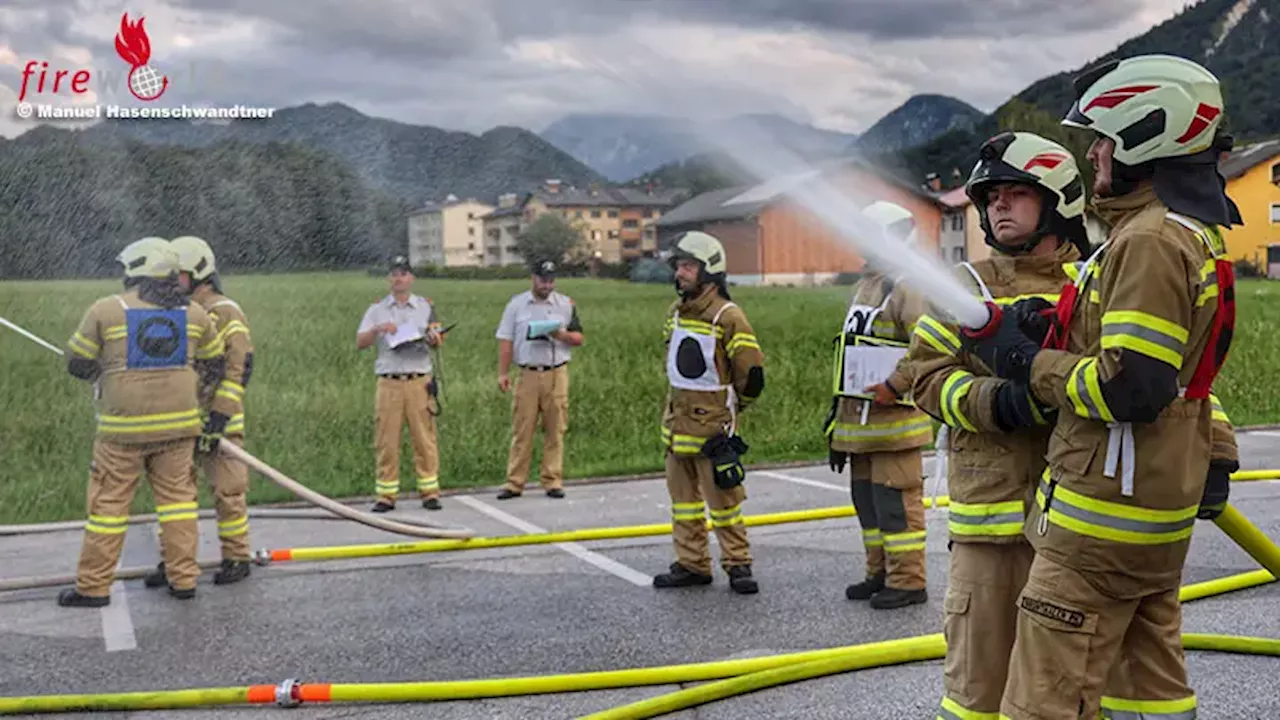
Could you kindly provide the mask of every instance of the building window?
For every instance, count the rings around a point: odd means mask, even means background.
[[[639,221],[635,219],[626,219],[621,222],[623,228],[637,228],[639,225]]]
[[[468,229],[468,233],[471,237],[475,235],[475,228],[473,227],[469,227]]]
[[[609,239],[617,239],[619,236],[619,231],[615,230],[609,230],[608,235]]]
[[[952,262],[957,263],[965,261],[965,247],[952,247]]]
[[[958,232],[963,230],[963,215],[957,213],[952,215],[951,222],[952,230]]]
[[[1272,203],[1270,207],[1270,221],[1274,224],[1280,224],[1280,203]]]
[[[597,219],[601,217],[601,211],[599,210],[592,210],[590,213],[591,218],[595,218]]]
[[[602,237],[602,231],[598,230],[591,230],[591,239],[594,241],[599,241]]]
[[[611,218],[616,218],[620,215],[618,210],[609,210],[608,213],[608,217]]]
[[[469,244],[468,242],[468,250],[473,251],[475,250],[475,244],[474,242],[470,242]]]
[[[1280,186],[1280,163],[1277,163],[1271,166],[1271,183]]]

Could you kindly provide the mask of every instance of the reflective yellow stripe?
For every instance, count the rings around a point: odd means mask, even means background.
[[[88,359],[96,359],[100,351],[100,345],[87,337],[78,331],[76,331],[68,342],[68,347],[75,353]]]
[[[245,428],[245,419],[243,413],[238,413],[231,416],[224,430],[224,434],[231,435],[244,434]]]
[[[225,345],[220,337],[215,334],[208,341],[197,348],[196,359],[208,359],[219,356],[225,352]]]
[[[125,533],[128,525],[128,516],[105,516],[90,514],[84,528],[88,532],[107,535],[121,534]]]
[[[938,321],[927,315],[922,315],[919,319],[913,333],[922,340],[937,350],[949,356],[955,356],[960,351],[961,343],[959,338],[952,332]]]
[[[993,298],[993,302],[999,306],[1008,306],[1027,299],[1042,299],[1055,304],[1060,300],[1059,294],[1051,293],[1028,293],[1011,296],[997,297]]]
[[[106,328],[102,333],[103,340],[118,340],[126,338],[128,333],[126,325],[117,325]]]
[[[399,480],[386,481],[378,480],[375,484],[377,494],[382,495],[389,495],[398,493],[399,487]]]
[[[704,520],[706,507],[705,502],[689,502],[685,503],[673,503],[671,509],[671,516],[674,521],[694,521],[696,522]]]
[[[248,532],[249,520],[247,515],[231,520],[218,523],[218,533],[219,537],[232,537],[242,535]]]
[[[865,425],[854,423],[836,422],[832,434],[833,439],[843,441],[877,440],[888,441],[899,440],[923,436],[931,439],[933,434],[932,421],[926,416],[893,422],[877,424],[871,423]]]
[[[218,332],[218,339],[225,343],[226,339],[235,334],[249,334],[248,328],[238,320],[232,320]]]
[[[1192,695],[1188,697],[1175,700],[1134,700],[1103,696],[1101,700],[1101,717],[1105,720],[1194,720],[1197,716],[1197,698]]]
[[[1185,347],[1189,334],[1187,330],[1174,323],[1141,311],[1108,311],[1102,316],[1102,349],[1118,348],[1130,350],[1167,363],[1177,369],[1181,369]]]
[[[1087,357],[1079,361],[1068,376],[1066,388],[1068,397],[1072,402],[1076,414],[1081,417],[1108,422],[1114,422],[1114,417],[1101,393],[1097,367],[1098,357]]]
[[[1193,531],[1198,505],[1172,510],[1155,510],[1091,498],[1056,484],[1053,491],[1051,504],[1046,514],[1049,522],[1075,533],[1110,541],[1140,545],[1156,545],[1178,542],[1189,538]],[[1043,509],[1047,490],[1047,468],[1036,493],[1037,504]]]
[[[435,490],[439,488],[438,476],[433,475],[417,479],[417,486],[419,490]]]
[[[746,333],[736,333],[726,345],[726,351],[729,357],[733,357],[739,350],[750,348],[759,350],[758,340],[754,334]]]
[[[975,376],[967,371],[959,370],[949,374],[942,387],[940,408],[943,421],[949,426],[966,430],[970,432],[978,432],[977,427],[961,412],[961,402],[969,393]]]
[[[164,505],[160,505],[156,507],[156,513],[158,522],[163,523],[185,520],[194,520],[198,519],[198,504],[194,501]]]
[[[149,415],[131,416],[118,416],[100,415],[98,425],[98,432],[110,434],[139,434],[189,428],[198,428],[203,425],[197,408],[187,411]]]
[[[943,697],[940,710],[937,716],[938,720],[999,720],[1002,716],[998,713],[978,712],[967,709],[948,697]]]
[[[671,430],[663,426],[661,432],[663,445],[670,448],[674,454],[684,454],[689,455],[698,454],[705,443],[706,438],[683,434],[672,434]]]
[[[1019,500],[991,503],[958,503],[953,500],[950,504],[948,524],[951,534],[970,536],[1014,536],[1021,533],[1025,519],[1023,501]]]
[[[911,531],[900,533],[883,533],[885,551],[889,553],[900,553],[926,549],[926,531]]]
[[[681,317],[679,321],[679,327],[694,333],[704,335],[713,335],[713,326],[708,322]],[[722,326],[714,326],[714,337],[719,338],[723,336],[724,330]],[[669,318],[665,327],[668,335],[673,328],[672,322]]]
[[[1218,397],[1211,393],[1209,396],[1212,408],[1212,420],[1230,424],[1230,420]]]
[[[884,541],[881,532],[878,528],[871,528],[869,529],[863,529],[862,533],[864,546],[870,548],[883,547]]]
[[[711,518],[711,523],[713,527],[726,527],[738,524],[744,524],[744,519],[742,515],[740,505],[736,505],[722,510],[710,510]]]

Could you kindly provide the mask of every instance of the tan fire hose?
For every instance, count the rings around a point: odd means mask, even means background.
[[[316,520],[347,521],[346,517],[336,515],[318,508],[284,507],[265,507],[261,508],[250,508],[249,513],[250,519]],[[46,533],[76,531],[83,530],[86,521],[80,520],[25,524],[0,525],[0,537]],[[147,524],[155,523],[157,517],[154,513],[130,515],[126,521],[126,525]],[[395,520],[404,524],[430,528],[440,526],[417,519],[402,517]],[[216,517],[216,511],[212,509],[203,509],[197,512],[202,520]]]

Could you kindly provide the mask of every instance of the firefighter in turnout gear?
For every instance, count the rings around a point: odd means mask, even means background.
[[[912,388],[912,370],[904,358],[914,325],[925,309],[924,299],[877,271],[870,269],[856,285],[841,333],[835,340],[836,354],[832,406],[823,424],[832,471],[841,472],[849,465],[852,499],[859,520],[866,557],[866,579],[845,588],[849,600],[869,600],[872,607],[880,609],[897,608],[927,601],[922,447],[933,438],[930,418],[903,400]],[[862,211],[881,226],[888,242],[914,243],[915,222],[911,212],[900,206],[879,200]],[[894,348],[899,359],[891,373],[864,378],[859,357],[868,347],[884,355],[882,348]]]
[[[950,573],[944,605],[944,631],[947,647],[942,705],[938,717],[950,720],[995,716],[1000,708],[1017,621],[1016,602],[1035,556],[1022,531],[1033,490],[1046,465],[1044,458],[1052,428],[1050,409],[1033,403],[1027,385],[995,377],[981,361],[961,350],[960,329],[942,310],[919,318],[907,357],[916,371],[912,395],[917,406],[943,423],[946,439],[939,442],[939,461],[945,464],[949,497]],[[965,189],[977,209],[992,257],[956,267],[957,279],[971,288],[974,295],[1005,307],[1030,296],[1054,303],[1089,246],[1084,223],[1085,188],[1075,159],[1065,147],[1032,133],[1002,133],[984,143]]]
[[[664,332],[667,345],[666,370],[670,387],[664,406],[662,427],[667,485],[672,504],[673,540],[676,558],[669,572],[657,575],[652,583],[659,588],[705,585],[713,582],[706,524],[707,506],[721,552],[721,566],[729,577],[731,590],[744,595],[759,591],[752,574],[750,550],[741,505],[746,497],[741,456],[749,448],[738,434],[738,415],[759,397],[764,387],[763,355],[753,330],[741,308],[731,301],[727,288],[725,251],[718,239],[703,232],[687,232],[676,242],[670,259],[680,299],[671,306]]]
[[[245,427],[243,400],[253,368],[253,346],[246,316],[238,304],[223,295],[213,251],[203,239],[184,235],[171,241],[171,247],[178,253],[182,288],[194,302],[208,312],[225,347],[225,373],[220,379],[202,378],[198,391],[205,429],[197,447],[197,462],[213,489],[222,563],[214,578],[214,584],[231,584],[250,575],[251,550],[248,535],[249,522],[246,496],[249,485],[248,467],[217,452],[218,442],[226,441],[243,448]],[[165,567],[162,561],[143,581],[148,588],[165,585]]]
[[[101,607],[110,603],[109,591],[123,545],[130,505],[144,468],[155,498],[169,593],[178,599],[193,599],[200,570],[197,563],[197,496],[190,465],[202,427],[197,393],[198,369],[212,378],[222,377],[223,343],[210,316],[198,305],[188,305],[178,285],[179,259],[165,239],[150,237],[131,243],[116,258],[124,266],[125,292],[98,299],[88,310],[68,343],[68,373],[94,383],[98,418],[87,496],[88,512],[75,589],[66,589],[57,598],[62,606]]]
[[[1214,434],[1211,383],[1226,359],[1234,324],[1234,279],[1218,227],[1240,222],[1218,170],[1222,97],[1217,79],[1201,66],[1179,57],[1150,55],[1103,63],[1075,80],[1077,99],[1062,123],[1097,133],[1088,155],[1095,169],[1093,206],[1110,233],[1062,294],[1043,347],[1020,328],[1019,312],[994,313],[986,328],[964,332],[967,346],[1001,377],[1028,384],[1035,400],[1058,409],[1047,460],[1025,528],[1036,555],[1019,599],[1016,637],[1000,713],[1012,720],[1072,718],[1194,718],[1197,698],[1188,684],[1181,640],[1179,584],[1195,521],[1226,499],[1222,462],[1211,462]]]

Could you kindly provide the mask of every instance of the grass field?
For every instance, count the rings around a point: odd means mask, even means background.
[[[255,369],[246,399],[248,451],[329,497],[373,494],[373,349],[357,353],[353,333],[366,307],[386,293],[383,278],[349,273],[228,277],[224,289],[246,309],[256,346]],[[588,340],[573,360],[565,469],[568,478],[656,471],[663,467],[658,428],[665,385],[661,328],[673,291],[671,286],[563,278],[558,287],[576,300]],[[6,328],[1,328],[0,429],[0,523],[81,518],[93,431],[90,387],[68,376],[59,357]],[[747,462],[824,458],[826,449],[819,428],[829,406],[830,338],[843,318],[849,287],[734,289],[734,299],[746,309],[766,354],[767,387],[760,401],[743,416],[742,433],[751,446]],[[459,321],[442,352],[442,415],[438,418],[443,487],[495,485],[503,481],[509,436],[510,397],[496,388],[496,343],[493,334],[507,298],[527,288],[527,281],[442,281],[419,279],[414,290],[433,299],[445,323]],[[1280,284],[1255,281],[1240,284],[1237,341],[1218,391],[1234,421],[1241,425],[1280,421],[1280,387],[1273,383],[1280,349]],[[90,302],[121,287],[117,281],[0,284],[0,315],[62,347]],[[293,499],[267,480],[254,478],[250,502]],[[403,490],[413,490],[411,455],[406,439],[402,456]],[[148,512],[150,496],[144,489],[135,504],[136,512]]]

